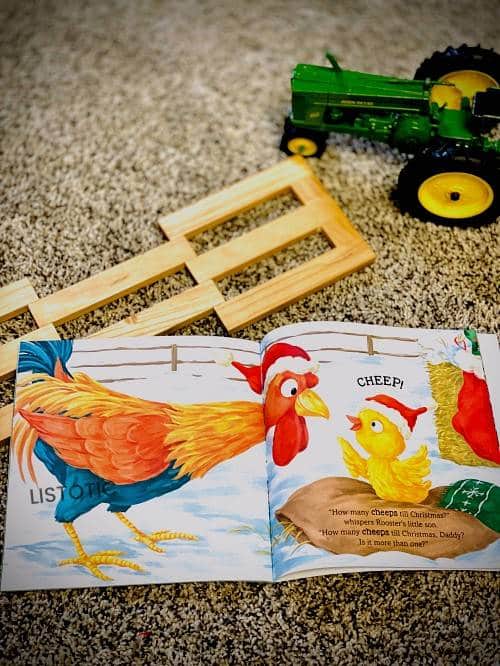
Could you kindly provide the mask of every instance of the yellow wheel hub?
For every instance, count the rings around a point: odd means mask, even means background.
[[[494,198],[493,188],[482,178],[473,174],[465,172],[444,172],[430,177],[423,181],[418,190],[418,199],[421,205],[428,211],[433,214],[444,218],[461,219],[477,216],[487,210],[492,203]]]
[[[494,78],[487,74],[479,71],[471,70],[459,70],[449,73],[438,79],[442,83],[452,84],[456,87],[436,85],[432,89],[430,98],[431,102],[436,102],[440,106],[446,103],[448,108],[459,110],[461,107],[461,101],[462,97],[466,97],[470,99],[478,92],[484,91],[490,87],[499,87],[498,83]]]
[[[313,156],[318,151],[318,147],[315,141],[311,139],[303,137],[299,137],[291,139],[288,142],[287,146],[291,153],[307,156]]]

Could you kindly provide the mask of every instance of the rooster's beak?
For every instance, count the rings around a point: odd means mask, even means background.
[[[295,402],[295,410],[298,415],[303,416],[320,416],[328,419],[330,415],[329,409],[322,399],[311,389],[306,389],[300,393]]]
[[[347,415],[347,419],[353,424],[351,428],[350,429],[354,431],[361,429],[362,425],[361,419],[358,418],[353,416]]]

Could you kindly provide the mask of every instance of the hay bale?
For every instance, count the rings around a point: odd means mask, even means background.
[[[452,419],[458,410],[457,403],[458,395],[463,384],[463,373],[461,369],[449,362],[445,362],[437,364],[427,364],[430,380],[432,395],[436,404],[435,421],[438,438],[438,443],[441,457],[462,465],[497,467],[500,465],[476,455],[462,435],[455,430],[452,424]]]

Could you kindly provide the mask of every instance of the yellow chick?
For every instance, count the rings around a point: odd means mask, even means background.
[[[405,460],[397,460],[398,456],[402,454],[406,447],[404,438],[400,429],[387,415],[370,408],[359,411],[358,417],[348,416],[352,424],[351,430],[355,431],[357,443],[371,455],[365,460],[343,437],[337,437],[342,448],[344,462],[349,472],[354,478],[362,477],[368,480],[378,497],[385,500],[420,503],[427,497],[432,482],[422,480],[430,473],[430,463],[426,446],[422,445],[414,455]],[[424,407],[417,410],[410,410],[416,416],[426,410]]]

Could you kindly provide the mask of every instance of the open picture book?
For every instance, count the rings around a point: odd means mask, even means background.
[[[499,569],[500,552],[500,453],[497,433],[500,420],[499,350],[496,336],[467,330],[420,330],[334,322],[309,322],[275,329],[260,342],[232,338],[183,336],[24,342],[20,344],[10,462],[2,589],[11,590],[218,580],[281,581],[299,577],[355,571],[398,569]]]

